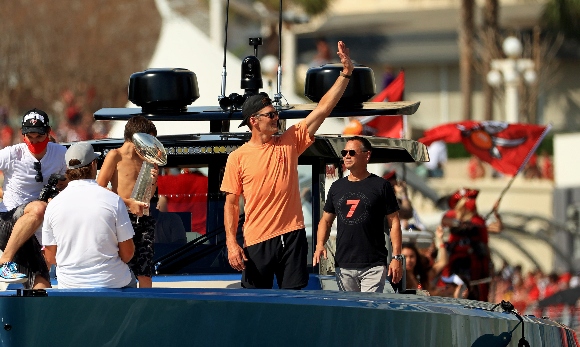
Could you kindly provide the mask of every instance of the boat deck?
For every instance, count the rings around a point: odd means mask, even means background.
[[[514,314],[505,312],[489,303],[438,297],[402,294],[344,292],[310,289],[300,291],[278,290],[251,290],[235,288],[173,288],[142,289],[97,289],[75,290],[49,289],[43,297],[24,296],[16,290],[8,290],[0,293],[0,316],[5,327],[0,332],[0,340],[3,346],[31,346],[52,341],[49,345],[68,346],[109,346],[118,345],[169,346],[185,344],[199,346],[310,346],[314,345],[365,346],[385,345],[392,346],[498,346],[516,346],[522,331],[520,322]],[[568,346],[577,346],[574,334],[567,328],[551,320],[524,315],[525,337],[531,346],[562,346],[565,340]],[[214,275],[197,277],[198,282],[214,283],[216,279]],[[157,284],[172,282],[168,275],[164,282],[157,278]],[[314,275],[311,281],[315,286],[319,279]],[[219,282],[226,283],[229,275],[225,275]],[[509,336],[511,343],[504,344]]]

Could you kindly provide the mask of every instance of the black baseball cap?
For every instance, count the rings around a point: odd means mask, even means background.
[[[272,101],[266,93],[262,92],[262,93],[257,94],[247,97],[242,106],[242,110],[243,120],[239,127],[247,125],[250,117],[258,112],[265,107],[272,105]]]
[[[34,109],[27,111],[24,115],[22,121],[22,134],[33,133],[45,134],[49,132],[49,119],[47,113],[39,109],[34,108]]]

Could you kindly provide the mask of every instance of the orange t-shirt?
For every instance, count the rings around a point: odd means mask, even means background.
[[[245,212],[244,235],[245,245],[250,246],[289,232],[304,228],[304,219],[302,211],[298,180],[298,156],[306,150],[313,142],[308,133],[307,124],[303,121],[289,128],[281,136],[275,136],[267,143],[260,146],[256,146],[246,143],[230,154],[227,161],[221,190],[227,193],[244,196],[245,202]]]

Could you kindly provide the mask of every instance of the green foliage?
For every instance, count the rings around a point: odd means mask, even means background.
[[[448,154],[448,158],[464,158],[472,156],[465,150],[465,148],[462,143],[448,143],[447,146]]]
[[[564,34],[566,38],[573,39],[580,42],[580,0],[551,0],[545,5],[542,16],[542,24],[546,30],[560,32]]]
[[[296,5],[303,9],[307,14],[312,15],[317,15],[321,14],[327,10],[331,0],[291,0],[292,4]],[[279,6],[280,0],[261,0],[268,8],[278,10]]]
[[[317,15],[322,13],[325,12],[329,5],[330,0],[294,0],[295,3],[304,9],[305,12],[310,15]]]
[[[550,155],[553,155],[554,150],[553,145],[554,134],[549,133],[544,139],[536,151],[537,155],[545,151]]]

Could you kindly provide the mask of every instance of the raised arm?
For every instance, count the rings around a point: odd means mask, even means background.
[[[393,187],[397,197],[400,199],[399,214],[399,218],[404,219],[411,219],[413,216],[413,207],[411,201],[408,196],[407,185],[405,181],[398,181]]]
[[[338,45],[338,51],[337,53],[343,66],[342,74],[322,98],[316,107],[305,119],[310,137],[312,138],[322,123],[334,108],[342,96],[347,86],[348,86],[349,78],[342,76],[345,75],[351,77],[354,67],[349,55],[349,50],[343,42],[339,40]]]
[[[443,240],[444,234],[443,226],[439,225],[436,230],[435,235],[435,247],[438,249],[436,261],[430,270],[431,274],[431,278],[435,278],[448,264],[448,254]]]
[[[498,211],[500,200],[498,200],[494,205],[492,211],[493,214],[495,218],[495,220],[487,225],[488,231],[490,233],[498,233],[502,232],[503,228],[503,223],[500,215]]]

